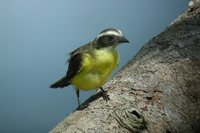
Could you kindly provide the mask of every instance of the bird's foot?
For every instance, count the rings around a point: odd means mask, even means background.
[[[85,105],[78,105],[77,110],[82,110],[88,107],[88,104],[83,104]]]
[[[110,100],[109,95],[108,96],[107,91],[103,91],[101,92],[103,99],[103,100],[107,101]]]
[[[102,96],[104,98],[102,99],[106,101],[110,100],[108,93],[107,95],[107,91],[105,91],[102,87],[100,87]]]

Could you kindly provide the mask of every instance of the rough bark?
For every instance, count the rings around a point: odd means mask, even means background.
[[[90,104],[85,109],[77,111],[77,110],[70,114],[49,133],[87,132],[86,133],[94,132],[101,133],[105,132],[122,133],[136,132],[149,133],[167,133],[174,132],[187,133],[200,132],[200,52],[200,0],[195,0],[190,2],[187,11],[181,15],[163,32],[149,41],[134,58],[129,61],[105,86],[111,99],[107,103],[97,94],[85,102],[85,104]]]

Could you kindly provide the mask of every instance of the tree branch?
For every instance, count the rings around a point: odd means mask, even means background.
[[[195,0],[190,2],[189,6],[186,12],[181,15],[163,32],[149,41],[139,52],[136,56],[127,63],[105,86],[107,88],[110,99],[107,103],[97,94],[85,103],[90,105],[83,110],[75,111],[68,116],[49,133],[72,132],[96,132],[100,133],[105,132],[120,132],[127,133],[131,132],[154,133],[159,133],[164,132],[168,133],[173,132],[200,132],[200,74],[200,0]]]

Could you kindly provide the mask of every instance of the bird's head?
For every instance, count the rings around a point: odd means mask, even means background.
[[[118,44],[123,43],[127,43],[129,42],[125,37],[120,30],[111,28],[107,28],[109,29],[105,29],[99,33],[99,35],[95,38],[94,42],[96,43],[94,43],[95,47],[99,49],[100,48],[112,47],[116,47]]]

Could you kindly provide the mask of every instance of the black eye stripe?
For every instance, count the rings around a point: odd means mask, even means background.
[[[114,41],[115,39],[116,38],[112,35],[105,35],[107,36],[103,36],[98,39],[105,42],[107,42]]]
[[[98,38],[96,39],[98,39],[97,42],[96,48],[100,48],[107,47],[111,46],[117,43],[118,43],[118,37],[114,35],[106,35],[102,36]]]
[[[111,41],[115,38],[113,36],[109,35],[104,37],[106,38],[105,39],[108,41]]]

